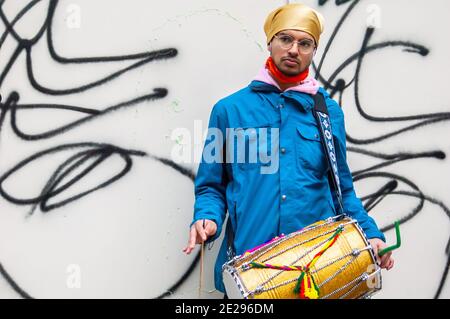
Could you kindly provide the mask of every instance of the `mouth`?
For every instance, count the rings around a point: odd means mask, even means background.
[[[300,64],[301,63],[297,60],[290,58],[283,58],[282,61],[286,63],[289,66],[296,66]]]

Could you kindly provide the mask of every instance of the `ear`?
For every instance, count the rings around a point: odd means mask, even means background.
[[[272,53],[272,40],[267,46],[268,51],[271,53]]]

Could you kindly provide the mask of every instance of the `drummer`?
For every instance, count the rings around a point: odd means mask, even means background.
[[[189,255],[198,243],[218,239],[228,212],[228,220],[224,237],[215,266],[215,287],[224,293],[221,266],[234,255],[238,255],[283,233],[288,234],[315,222],[339,214],[336,189],[329,184],[329,165],[322,147],[317,124],[313,115],[313,94],[323,94],[330,117],[342,197],[342,203],[345,213],[359,222],[376,254],[381,249],[386,247],[385,238],[373,218],[369,216],[355,192],[351,173],[346,160],[346,137],[343,112],[341,108],[309,73],[312,60],[317,50],[324,27],[324,20],[320,13],[303,4],[295,3],[277,8],[268,15],[264,25],[269,56],[260,70],[248,86],[218,101],[211,110],[208,133],[195,182],[195,200],[193,221],[190,227],[188,244],[183,251]],[[377,259],[381,268],[389,270],[395,264],[390,252]]]

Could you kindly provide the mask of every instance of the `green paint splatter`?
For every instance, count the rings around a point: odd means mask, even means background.
[[[176,137],[175,142],[175,143],[179,145],[183,145],[182,143],[183,139],[183,135],[180,135]]]
[[[169,110],[175,113],[180,113],[184,111],[185,110],[181,107],[180,102],[179,100],[173,100],[169,106]]]

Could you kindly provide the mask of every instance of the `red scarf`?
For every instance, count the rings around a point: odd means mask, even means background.
[[[281,83],[287,83],[291,84],[295,83],[299,83],[306,79],[309,73],[309,68],[307,68],[302,72],[299,74],[295,76],[287,76],[282,73],[275,64],[272,58],[270,57],[269,57],[266,62],[266,69],[268,69],[270,73],[275,79]]]

